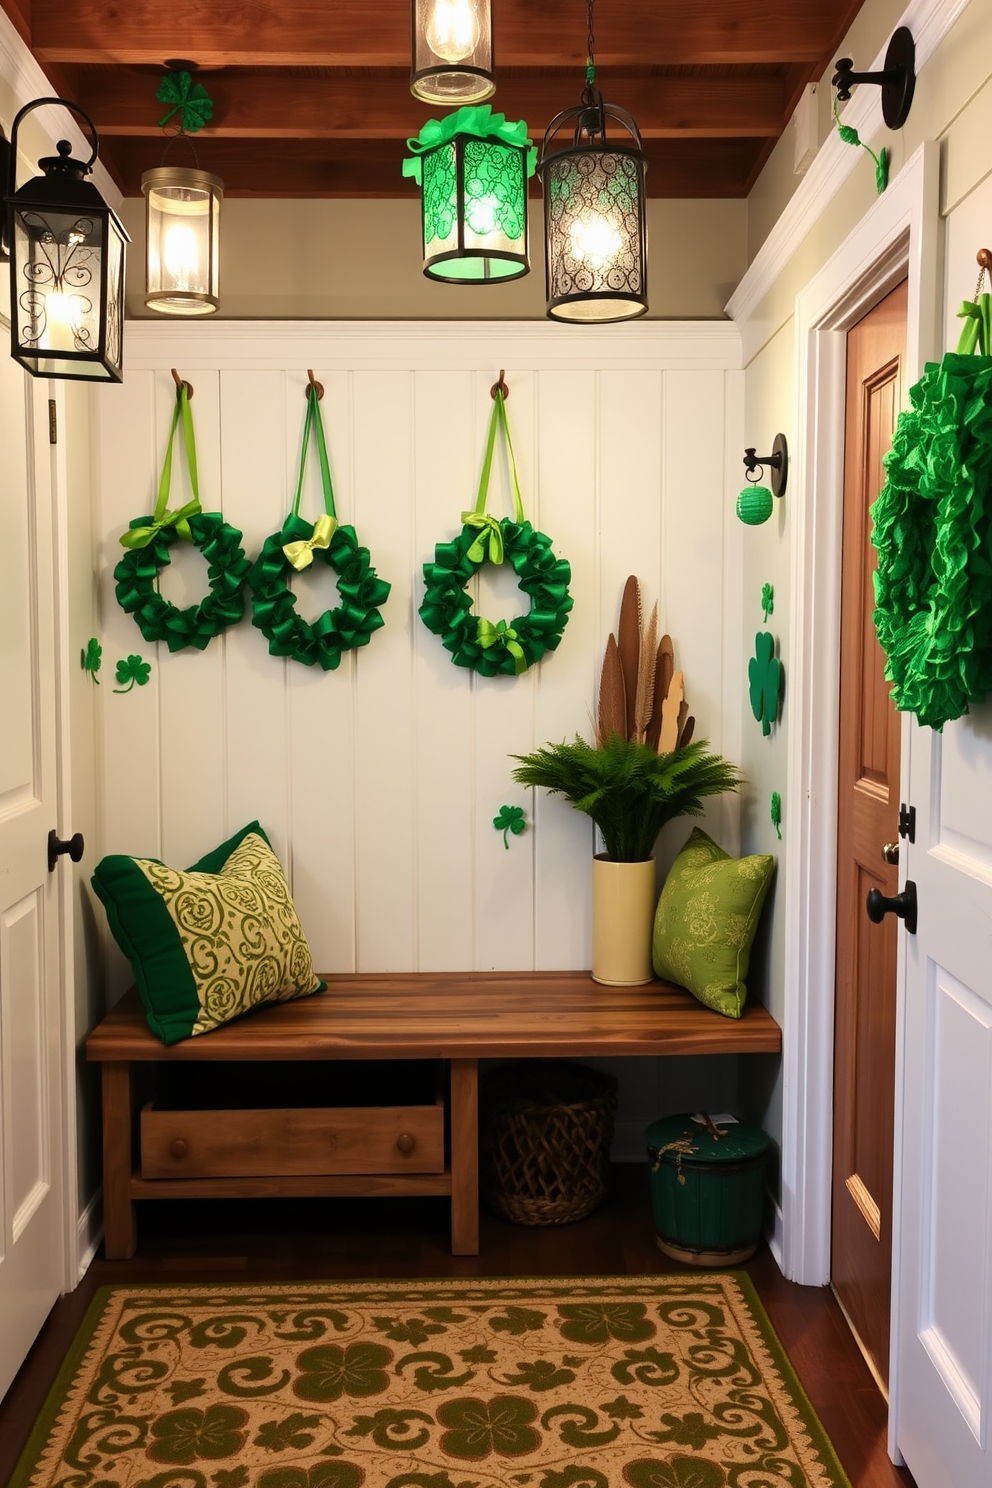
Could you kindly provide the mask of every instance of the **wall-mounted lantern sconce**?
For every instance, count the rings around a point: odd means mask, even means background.
[[[492,34],[491,0],[412,0],[412,66],[410,89],[414,96],[428,103],[450,106],[482,102],[495,92]]]
[[[0,132],[0,168],[7,183],[3,258],[11,267],[10,312],[12,357],[34,376],[121,382],[126,230],[87,177],[100,149],[97,132],[88,115],[76,104],[54,97],[36,99],[19,110],[13,122],[9,144]],[[16,188],[17,136],[21,121],[35,108],[59,103],[84,119],[93,140],[92,151],[85,163],[72,158],[70,142],[58,141],[56,155],[38,161],[43,174]]]
[[[882,71],[861,73],[853,72],[853,59],[845,58],[836,60],[832,86],[837,87],[837,100],[845,103],[851,96],[850,90],[853,85],[866,83],[880,86],[883,120],[890,130],[900,129],[908,117],[915,92],[915,44],[911,31],[902,25],[893,34],[889,42]]]
[[[783,497],[786,490],[788,471],[788,458],[787,441],[783,434],[777,433],[773,442],[772,454],[758,458],[754,447],[746,449],[743,458],[747,483],[738,496],[736,506],[737,516],[748,525],[760,525],[770,518],[773,507],[773,497]],[[769,487],[759,484],[763,477],[766,465],[769,470]]]

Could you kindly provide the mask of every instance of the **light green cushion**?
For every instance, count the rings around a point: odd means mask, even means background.
[[[749,955],[764,901],[773,875],[776,860],[770,855],[755,855],[733,860],[705,833],[696,827],[669,871],[657,908],[653,939],[653,968],[659,977],[682,985],[707,1006],[727,1016],[739,1018],[744,1008]]]
[[[105,906],[111,931],[132,965],[151,1029],[167,1044],[209,1031],[262,1004],[290,1000],[323,989],[325,984],[315,975],[311,955],[280,864],[259,824],[255,821],[182,873],[155,860],[116,855],[104,857],[93,872],[92,885]]]

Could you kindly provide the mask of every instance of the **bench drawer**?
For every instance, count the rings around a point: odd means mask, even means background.
[[[444,1172],[444,1105],[440,1098],[435,1105],[347,1107],[216,1109],[157,1109],[152,1101],[141,1112],[141,1177],[150,1179],[279,1175],[294,1176],[348,1174],[435,1173]]]

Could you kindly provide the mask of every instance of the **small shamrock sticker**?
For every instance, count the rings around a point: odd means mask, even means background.
[[[761,723],[763,736],[768,736],[772,725],[778,717],[784,669],[775,654],[775,640],[768,631],[757,633],[755,640],[755,655],[749,660],[748,669],[750,703],[754,717]]]
[[[864,148],[874,161],[875,167],[876,190],[879,195],[886,189],[888,183],[889,163],[889,152],[884,146],[878,155],[866,144],[862,141],[856,128],[842,123],[838,111],[838,100],[835,96],[833,112],[839,135],[843,142],[853,146]]]
[[[150,663],[145,662],[141,656],[136,654],[131,654],[126,658],[120,659],[117,663],[115,680],[121,685],[113,689],[114,692],[123,694],[131,691],[135,685],[142,687],[148,682],[150,674]]]
[[[782,836],[781,827],[781,797],[780,793],[776,791],[771,794],[770,813],[771,821],[775,827],[778,839],[781,840]]]
[[[88,640],[86,648],[81,650],[81,668],[92,676],[93,682],[99,685],[99,680],[96,674],[102,666],[102,647],[95,636]]]
[[[769,583],[764,583],[762,587],[761,596],[761,605],[763,612],[763,617],[766,623],[774,611],[774,591],[773,586]]]
[[[525,814],[523,808],[517,806],[503,805],[500,809],[499,813],[493,820],[493,827],[504,834],[504,847],[508,850],[508,834],[512,832],[516,836],[522,834],[526,827]]]
[[[178,111],[180,115],[180,129],[182,133],[191,134],[198,132],[213,116],[213,103],[202,84],[193,82],[191,75],[188,71],[172,70],[164,76],[155,94],[156,100],[173,106],[158,122],[160,128],[164,128]]]

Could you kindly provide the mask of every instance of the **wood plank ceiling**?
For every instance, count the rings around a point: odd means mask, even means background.
[[[141,172],[162,163],[165,142],[156,122],[164,111],[154,96],[168,58],[192,60],[215,105],[213,120],[195,139],[200,166],[221,176],[230,197],[405,197],[415,188],[399,174],[405,142],[434,111],[409,95],[411,0],[44,0],[0,0],[59,94],[89,111],[100,133],[102,159],[126,195],[139,196]],[[830,65],[862,0],[600,0],[595,13],[597,80],[606,98],[633,113],[645,141],[648,195],[659,197],[740,197],[746,195],[806,86]],[[554,113],[579,101],[586,53],[586,10],[582,0],[493,0],[497,90],[491,106],[511,119],[525,118],[537,142]],[[172,163],[190,164],[187,150],[172,149]]]

